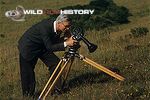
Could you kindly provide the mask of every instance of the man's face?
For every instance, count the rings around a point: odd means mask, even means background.
[[[70,22],[67,21],[65,22],[58,23],[58,30],[62,32],[66,32],[64,31],[69,30],[70,25],[71,26]]]

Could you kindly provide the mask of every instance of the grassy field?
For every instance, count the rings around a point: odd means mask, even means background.
[[[125,77],[125,81],[121,82],[103,73],[89,65],[77,59],[75,60],[68,78],[69,89],[64,94],[56,96],[48,96],[47,100],[51,99],[60,100],[124,100],[150,100],[150,32],[147,33],[147,35],[140,37],[136,37],[130,36],[131,32],[129,31],[133,28],[138,27],[146,27],[150,31],[150,0],[113,0],[118,5],[127,7],[132,15],[129,19],[130,22],[125,24],[109,27],[99,31],[95,30],[86,30],[87,35],[86,36],[89,40],[98,45],[98,49],[93,53],[89,54],[86,46],[81,42],[82,46],[80,50],[80,53],[102,65],[108,68],[119,71],[120,74]],[[25,30],[33,24],[48,16],[40,15],[26,16],[26,22],[15,22],[9,19],[4,16],[5,11],[12,9],[15,9],[16,5],[21,5],[25,7],[30,9],[37,8],[47,8],[56,9],[67,6],[80,4],[84,5],[89,3],[91,1],[85,0],[51,0],[43,0],[41,3],[41,0],[28,0],[24,1],[18,0],[0,0],[0,100],[33,100],[30,98],[22,98],[21,94],[20,79],[18,57],[17,42]],[[36,86],[36,92],[42,90],[46,83],[48,79],[48,71],[44,64],[39,60],[37,64],[35,70],[37,83]],[[56,53],[60,58],[63,53],[62,52]]]

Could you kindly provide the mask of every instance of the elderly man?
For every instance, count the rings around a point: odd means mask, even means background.
[[[54,70],[56,66],[59,61],[59,59],[53,52],[57,51],[61,51],[65,50],[65,47],[69,46],[73,46],[77,41],[73,39],[70,37],[65,41],[64,42],[64,38],[60,38],[60,35],[61,33],[67,31],[71,24],[71,19],[66,15],[59,15],[56,20],[46,19],[45,19],[29,28],[23,35],[20,39],[18,43],[19,43],[18,48],[19,48],[20,56],[19,54],[20,66],[21,82],[23,95],[25,96],[28,95],[32,96],[34,94],[35,88],[35,76],[34,69],[38,59],[39,58],[41,59],[43,63],[45,63],[48,67],[51,75]]]

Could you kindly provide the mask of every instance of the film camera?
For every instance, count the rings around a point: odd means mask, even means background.
[[[76,52],[78,49],[79,47],[80,49],[80,45],[79,42],[82,40],[87,46],[90,53],[94,52],[97,48],[97,45],[94,44],[88,41],[84,36],[84,32],[82,28],[77,26],[71,26],[69,30],[72,36],[74,37],[72,38],[78,41],[77,45],[70,47],[69,50],[70,53]]]
[[[41,93],[38,99],[39,100],[45,100],[45,99],[49,93],[50,92],[52,92],[53,88],[54,88],[57,81],[60,77],[61,76],[63,80],[62,87],[63,89],[64,87],[65,86],[68,75],[68,73],[69,73],[73,62],[75,57],[76,57],[85,62],[88,64],[89,64],[98,69],[112,76],[113,77],[117,78],[118,80],[123,81],[125,78],[114,72],[95,62],[84,56],[79,54],[80,53],[76,53],[76,52],[80,47],[79,41],[80,43],[81,39],[87,46],[90,53],[94,52],[97,48],[98,47],[94,44],[90,42],[85,38],[84,37],[84,33],[82,29],[83,28],[77,27],[72,26],[69,30],[74,39],[78,41],[78,44],[74,46],[70,47],[69,46],[69,51],[65,53],[65,54],[60,60],[60,61],[56,67],[54,71],[48,81]],[[64,75],[63,73],[64,71]],[[60,69],[62,70],[59,70]]]

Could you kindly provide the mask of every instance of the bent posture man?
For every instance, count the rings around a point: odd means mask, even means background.
[[[65,31],[70,27],[71,23],[71,19],[66,15],[59,15],[56,20],[56,21],[49,19],[45,19],[38,23],[34,25],[25,32],[19,41],[19,46],[18,46],[20,54],[19,56],[20,60],[20,67],[21,79],[21,83],[22,87],[23,95],[33,95],[35,90],[35,76],[34,69],[38,59],[39,57],[48,67],[51,74],[54,70],[56,66],[59,61],[59,59],[53,52],[57,51],[61,51],[65,50],[65,47],[68,46],[72,46],[74,45],[76,41],[71,38],[73,37],[69,37],[65,42],[63,38],[60,38],[60,33],[64,32]]]

